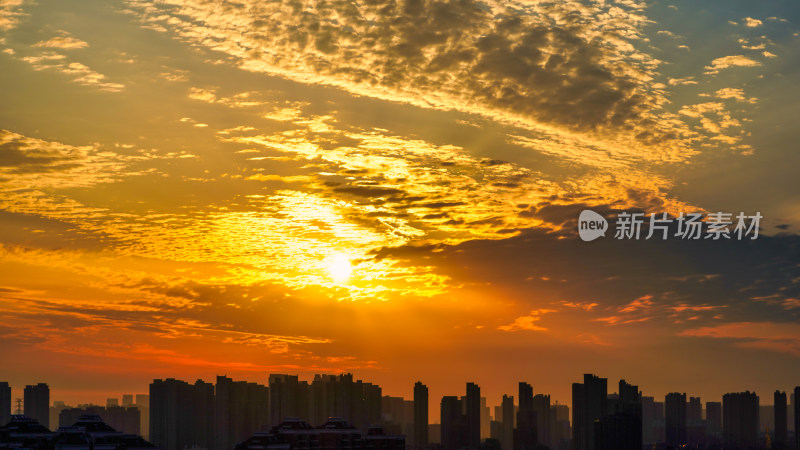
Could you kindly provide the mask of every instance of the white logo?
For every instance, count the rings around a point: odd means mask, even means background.
[[[579,214],[578,227],[579,237],[584,241],[592,241],[600,237],[605,237],[605,234],[608,228],[608,222],[603,216],[591,210],[584,210]]]
[[[671,237],[684,239],[743,240],[749,236],[751,240],[758,239],[760,222],[763,217],[758,211],[753,215],[746,215],[743,211],[735,216],[731,213],[720,212],[708,213],[704,217],[703,213],[680,213],[678,217],[670,216],[666,211],[659,214],[651,213],[648,221],[644,212],[635,212],[631,213],[624,211],[617,214],[615,226],[616,231],[614,237],[619,240],[638,240],[643,237],[646,241],[652,238],[666,240]],[[609,227],[607,220],[597,213],[591,210],[584,210],[579,214],[578,229],[580,238],[584,241],[592,241],[600,237],[604,237]],[[648,232],[644,237],[643,229]]]

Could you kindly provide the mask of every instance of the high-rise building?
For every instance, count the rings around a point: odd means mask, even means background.
[[[665,395],[665,441],[668,446],[678,447],[687,443],[687,409],[686,394],[674,392]]]
[[[567,448],[571,437],[570,430],[570,414],[568,405],[559,404],[557,402],[553,405],[551,405],[550,416],[550,431],[551,443],[550,448],[553,449]]]
[[[614,401],[608,400],[609,414],[598,419],[594,422],[595,444],[595,450],[642,450],[642,410],[641,395],[637,386],[629,384],[624,380],[619,381],[619,394],[615,395]]]
[[[795,449],[800,450],[800,386],[796,386],[794,390],[792,397],[793,401],[793,421],[795,437]]]
[[[441,425],[441,444],[443,450],[458,450],[469,446],[467,417],[463,412],[462,400],[455,396],[443,396],[441,403],[440,415]]]
[[[466,385],[466,414],[468,430],[468,445],[470,449],[478,449],[481,441],[481,422],[480,417],[481,413],[480,394],[480,389],[478,385],[469,381]]]
[[[149,434],[150,420],[149,416],[150,406],[149,394],[135,394],[135,402],[134,406],[138,408],[140,412],[140,426],[141,434],[145,439],[149,440]]]
[[[655,434],[655,427],[657,418],[657,414],[654,397],[642,396],[642,424],[643,444],[648,446],[656,443]]]
[[[50,428],[49,419],[49,397],[50,393],[49,386],[43,382],[36,385],[27,385],[24,390],[24,415],[47,428]]]
[[[480,406],[481,433],[480,437],[482,441],[489,438],[490,425],[491,419],[491,410],[487,403],[486,397],[481,397]],[[494,443],[491,444],[494,445]]]
[[[723,414],[722,427],[723,447],[738,447],[745,448],[756,445],[758,436],[759,422],[759,399],[756,394],[748,391],[737,393],[728,393],[723,396]]]
[[[414,424],[413,428],[414,436],[413,443],[417,446],[424,446],[428,445],[428,427],[429,423],[428,416],[429,412],[428,407],[428,387],[419,381],[414,384]]]
[[[787,411],[788,423],[788,428],[789,432],[796,432],[795,425],[795,393],[791,391],[789,393],[789,406]]]
[[[180,450],[186,447],[197,446],[207,448],[213,448],[214,418],[213,410],[214,394],[213,385],[199,380],[194,384],[190,384],[184,381],[169,378],[164,380],[156,379],[150,385],[150,423],[149,430],[151,442],[165,450]]]
[[[11,412],[11,388],[8,382],[0,382],[0,427],[4,426],[9,423]]]
[[[204,384],[203,388],[213,393],[213,396],[203,395],[204,399],[213,399],[213,407],[210,403],[202,406],[210,412],[213,408],[213,434],[206,437],[209,441],[213,435],[214,448],[223,449],[232,448],[238,443],[257,432],[266,430],[269,426],[269,388],[260,384],[241,381],[235,381],[225,376],[217,376],[216,385]]]
[[[273,426],[280,424],[283,420],[290,417],[308,420],[309,414],[309,390],[308,383],[304,381],[300,381],[297,375],[277,374],[270,374],[269,378],[270,398],[270,408],[269,413],[270,421]],[[344,418],[352,423],[355,423],[354,419],[343,414],[341,415],[330,415]],[[316,423],[313,425],[321,425],[321,423]]]
[[[132,394],[123,394],[122,399],[122,406],[124,407],[128,407],[135,406],[134,401],[134,395]]]
[[[689,400],[686,405],[687,411],[686,415],[687,419],[687,423],[686,442],[690,448],[696,448],[701,446],[706,440],[706,428],[702,418],[702,405],[700,397],[689,397]]]
[[[721,402],[706,402],[706,434],[707,442],[715,447],[721,446],[722,440],[722,406]]]
[[[390,434],[408,436],[408,445],[414,445],[414,400],[408,401],[402,397],[396,397],[384,395],[381,401],[382,414],[381,423],[385,433]]]
[[[594,422],[607,414],[607,379],[598,377],[592,374],[584,374],[584,383],[573,383],[572,388],[573,412],[573,438],[575,450],[595,450]]]
[[[342,418],[360,430],[366,430],[369,425],[380,423],[382,392],[380,386],[354,379],[353,374],[316,375],[310,387],[305,381],[298,381],[296,376],[270,375],[270,389],[271,421],[274,425],[279,418],[292,417],[311,417],[312,425],[319,426],[326,422],[328,417],[337,417]],[[274,414],[280,415],[277,419]]]
[[[513,445],[514,450],[521,450],[533,448],[537,445],[538,440],[537,431],[536,412],[534,409],[534,399],[532,386],[524,382],[519,382],[519,408],[517,412],[516,428],[514,432]]]
[[[515,427],[514,418],[515,414],[514,397],[512,396],[503,395],[501,406],[502,412],[502,428],[501,450],[513,450],[514,429]]]
[[[772,442],[772,447],[779,450],[786,448],[788,443],[787,440],[788,435],[787,430],[788,421],[787,418],[787,398],[786,393],[776,390],[774,394],[774,417],[775,423],[774,434],[774,438]]]
[[[533,409],[535,416],[537,442],[543,446],[551,446],[550,425],[550,396],[543,394],[536,394],[533,398]]]
[[[686,407],[687,407],[687,424],[691,424],[694,422],[702,422],[702,405],[700,397],[690,397]]]

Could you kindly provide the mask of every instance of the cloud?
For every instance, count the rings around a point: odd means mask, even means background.
[[[8,31],[16,27],[25,15],[22,11],[22,7],[26,2],[26,0],[4,0],[0,5],[0,30],[4,31]]]
[[[732,67],[757,67],[762,65],[761,63],[745,56],[741,55],[732,55],[719,58],[713,60],[710,66],[706,66],[706,74],[714,74],[719,72],[720,70]]]
[[[800,325],[792,323],[756,322],[737,322],[715,326],[701,327],[686,330],[679,334],[685,336],[735,340],[738,347],[760,349],[790,354],[794,356],[800,356]]]
[[[743,89],[739,88],[723,88],[716,91],[715,94],[716,97],[722,99],[733,99],[739,101],[754,104],[752,103],[757,103],[758,99],[754,98],[747,98],[745,94]]]
[[[222,104],[229,107],[234,107],[238,108],[260,106],[267,104],[266,100],[256,100],[259,94],[255,92],[241,92],[229,97],[219,96],[214,89],[207,89],[192,87],[189,93],[189,98],[210,103]]]
[[[761,26],[764,23],[760,20],[749,17],[746,17],[742,19],[742,20],[746,27],[753,28]]]
[[[130,2],[146,25],[168,29],[189,42],[227,53],[245,70],[269,73],[303,83],[336,86],[356,94],[429,108],[470,112],[562,140],[575,140],[575,133],[592,145],[607,147],[648,160],[651,151],[658,162],[666,151],[685,159],[694,152],[691,140],[707,130],[691,127],[662,110],[668,101],[662,90],[652,88],[661,62],[637,49],[646,38],[641,30],[650,20],[643,16],[644,7],[636,1],[613,5],[597,2],[513,3],[464,1],[399,3],[384,1],[356,6],[344,1],[262,2],[251,0],[220,10],[205,1],[171,1],[160,3],[137,0]],[[209,92],[194,92],[207,101],[220,101]]]
[[[23,57],[22,60],[32,65],[35,70],[55,70],[61,73],[71,76],[73,82],[86,86],[92,86],[108,92],[120,92],[126,87],[122,84],[108,81],[106,76],[93,70],[84,64],[77,62],[68,62],[66,56],[58,53],[47,51],[38,56],[31,56]]]
[[[79,49],[89,47],[88,43],[82,40],[69,36],[57,36],[44,41],[40,41],[32,46],[39,47],[63,49]]]
[[[516,318],[511,324],[500,326],[497,328],[500,330],[509,332],[520,331],[547,331],[547,328],[545,328],[536,324],[542,317],[545,314],[556,312],[552,309],[537,309],[532,311],[527,315]]]

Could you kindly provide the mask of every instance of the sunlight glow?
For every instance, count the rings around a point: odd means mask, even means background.
[[[329,258],[327,262],[327,268],[329,276],[335,281],[339,283],[345,282],[350,278],[353,269],[349,258],[347,255],[340,253],[336,253]]]

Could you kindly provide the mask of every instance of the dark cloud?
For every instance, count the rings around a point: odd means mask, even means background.
[[[605,318],[611,326],[650,319],[680,329],[687,325],[680,321],[690,316],[699,316],[702,320],[694,325],[749,321],[796,323],[800,318],[800,237],[793,234],[761,235],[757,240],[683,240],[674,236],[665,241],[655,238],[645,240],[648,230],[645,222],[641,240],[619,240],[614,238],[614,216],[621,211],[610,206],[591,208],[609,219],[610,229],[605,238],[585,243],[577,237],[577,215],[587,204],[549,205],[526,210],[533,216],[563,228],[556,231],[540,228],[520,230],[518,235],[500,240],[475,240],[452,246],[443,245],[409,246],[382,249],[374,253],[377,258],[395,258],[413,261],[423,258],[441,273],[454,278],[499,286],[516,293],[517,301],[525,303],[534,289],[537,298],[530,307],[541,307],[541,297],[579,303],[599,303],[592,311],[597,320]]]
[[[44,173],[77,167],[81,164],[75,163],[64,163],[75,158],[67,155],[45,150],[33,148],[26,143],[15,140],[0,143],[0,167],[8,168],[9,173]]]

